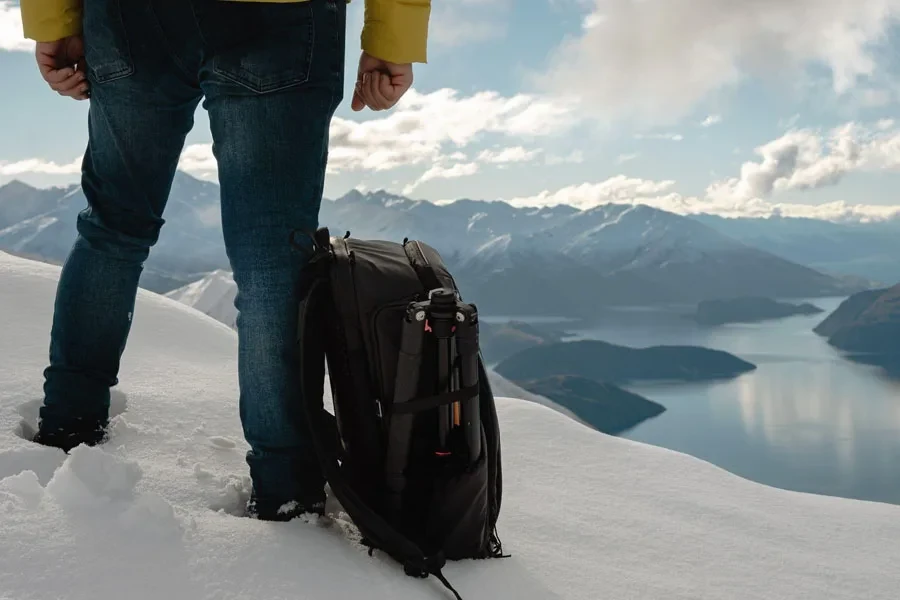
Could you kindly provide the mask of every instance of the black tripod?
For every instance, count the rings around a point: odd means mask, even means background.
[[[477,357],[478,344],[477,335],[477,312],[474,306],[460,302],[452,291],[443,288],[432,291],[429,295],[427,321],[436,340],[437,360],[437,394],[444,394],[461,390],[478,384]],[[468,400],[453,402],[445,406],[438,407],[438,433],[436,456],[449,456],[463,451],[468,462],[474,462],[481,454],[481,434],[478,399],[476,395]]]

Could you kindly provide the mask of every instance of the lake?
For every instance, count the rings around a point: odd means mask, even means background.
[[[876,369],[848,361],[811,330],[844,299],[804,299],[826,310],[823,314],[759,323],[702,328],[676,314],[690,308],[672,309],[669,313],[645,309],[624,309],[611,312],[598,324],[573,334],[637,347],[665,344],[691,344],[727,351],[757,365],[757,370],[733,380],[708,384],[631,385],[627,388],[665,406],[667,411],[620,436],[668,448],[704,459],[742,477],[790,490],[900,504],[900,382],[881,375]]]

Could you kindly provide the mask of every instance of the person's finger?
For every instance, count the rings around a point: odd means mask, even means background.
[[[59,83],[51,84],[51,88],[58,92],[68,92],[86,83],[84,80],[84,75],[81,73],[76,73],[75,75]]]
[[[378,91],[385,105],[386,109],[393,107],[399,98],[398,91],[395,86],[390,75],[386,74],[380,78]]]
[[[355,87],[352,99],[351,106],[352,110],[357,112],[362,110],[366,106],[364,101],[360,94],[359,87],[359,83]]]
[[[69,67],[58,69],[52,64],[43,63],[39,63],[39,67],[41,74],[45,81],[51,84],[58,84],[72,77],[76,74],[73,68]]]
[[[373,88],[372,86],[374,79],[375,72],[367,72],[362,75],[362,80],[360,84],[360,95],[367,107],[375,111],[379,110],[377,103],[372,93]]]
[[[384,96],[382,93],[382,82],[390,77],[386,74],[381,72],[374,72],[369,84],[370,88],[370,93],[377,110],[385,110],[389,108],[390,102]]]
[[[81,84],[69,90],[58,92],[63,96],[71,97],[77,99],[85,99],[89,97],[89,86],[86,82],[82,82]]]

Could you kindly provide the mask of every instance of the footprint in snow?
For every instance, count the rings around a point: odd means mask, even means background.
[[[17,408],[17,412],[21,420],[14,430],[15,435],[26,440],[31,441],[37,432],[40,409],[43,404],[43,398],[36,398],[20,404]],[[109,418],[112,419],[126,412],[128,404],[127,395],[118,390],[112,390],[110,400]]]

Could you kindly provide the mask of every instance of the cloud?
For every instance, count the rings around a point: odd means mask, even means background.
[[[721,115],[709,115],[701,123],[701,127],[709,127],[721,123],[722,119]]]
[[[827,68],[832,91],[844,95],[861,83],[871,83],[883,74],[882,54],[889,61],[893,52],[879,52],[890,27],[900,19],[900,0],[593,0],[593,7],[580,34],[564,41],[556,50],[540,77],[545,89],[579,100],[584,111],[605,122],[620,123],[625,118],[650,124],[674,123],[711,95],[735,86],[751,76],[771,77],[787,75],[814,65]],[[883,92],[877,89],[869,94],[871,102],[884,101]]]
[[[468,163],[458,163],[450,165],[437,164],[428,169],[419,179],[404,188],[403,194],[409,195],[422,184],[428,181],[436,179],[447,179],[456,178],[473,175],[478,172],[480,168],[477,163],[470,162]]]
[[[200,178],[209,179],[216,179],[218,172],[217,163],[212,151],[212,145],[207,143],[189,145],[184,149],[180,158],[178,168]]]
[[[522,206],[543,206],[566,204],[583,209],[609,203],[645,204],[680,214],[712,213],[730,217],[766,217],[777,215],[835,220],[870,221],[900,216],[900,206],[852,204],[842,201],[820,204],[797,204],[777,202],[772,199],[778,192],[790,190],[809,190],[837,184],[847,174],[857,171],[900,171],[900,130],[894,128],[893,120],[883,119],[870,128],[852,121],[823,134],[810,130],[794,130],[755,149],[760,159],[743,163],[739,176],[710,183],[703,197],[683,195],[674,190],[675,181],[656,181],[619,175],[600,182],[567,186],[554,191],[546,190],[536,195],[513,198],[510,202]]]
[[[81,173],[82,157],[79,157],[69,163],[63,164],[36,158],[27,159],[14,162],[8,161],[0,161],[0,175],[7,176],[17,176],[27,174],[58,175],[76,175]]]
[[[34,42],[25,38],[23,34],[23,28],[20,10],[18,4],[7,0],[0,0],[0,50],[11,51],[24,51],[29,52],[34,50]]]
[[[628,154],[622,154],[617,157],[616,162],[618,164],[623,164],[631,161],[636,159],[640,156],[639,153],[632,153]]]
[[[408,166],[432,165],[448,155],[481,141],[488,135],[518,138],[544,137],[565,133],[576,120],[567,106],[552,103],[538,97],[522,94],[506,97],[494,92],[480,92],[463,98],[455,90],[443,89],[425,95],[411,89],[389,116],[362,122],[336,118],[332,122],[329,172],[333,174],[357,170],[382,171]]]
[[[837,184],[849,173],[856,171],[872,171],[895,170],[900,168],[900,131],[887,128],[888,121],[882,120],[873,129],[851,122],[831,130],[826,136],[809,129],[791,130],[782,136],[755,149],[760,159],[743,163],[739,176],[712,184],[707,191],[708,196],[729,199],[743,200],[755,198],[767,198],[777,191],[788,190],[809,190]]]
[[[513,198],[508,202],[517,206],[548,206],[564,204],[584,209],[612,202],[630,202],[638,198],[652,198],[668,191],[675,185],[675,181],[653,181],[619,175],[598,183],[584,183],[565,187],[554,192],[544,191],[534,196]]]
[[[769,217],[774,216],[801,217],[835,221],[876,221],[900,216],[900,206],[849,204],[843,201],[821,204],[805,204],[777,203],[758,198],[735,200],[724,198],[686,196],[672,190],[674,181],[656,181],[632,178],[619,175],[598,183],[586,183],[564,187],[555,191],[544,191],[533,196],[518,197],[508,200],[512,205],[538,207],[564,204],[583,209],[587,209],[606,204],[644,204],[681,215],[704,214],[715,214],[727,217]]]
[[[567,155],[547,155],[545,158],[545,164],[549,165],[570,164],[580,164],[584,162],[584,153],[580,150],[575,150]]]
[[[684,139],[683,135],[676,133],[658,133],[656,134],[636,134],[634,137],[637,139],[642,139],[661,140],[674,141],[678,142]]]
[[[478,159],[483,162],[501,164],[531,161],[541,153],[540,149],[529,150],[521,146],[509,147],[500,150],[494,150],[488,149],[483,151],[478,155]]]

